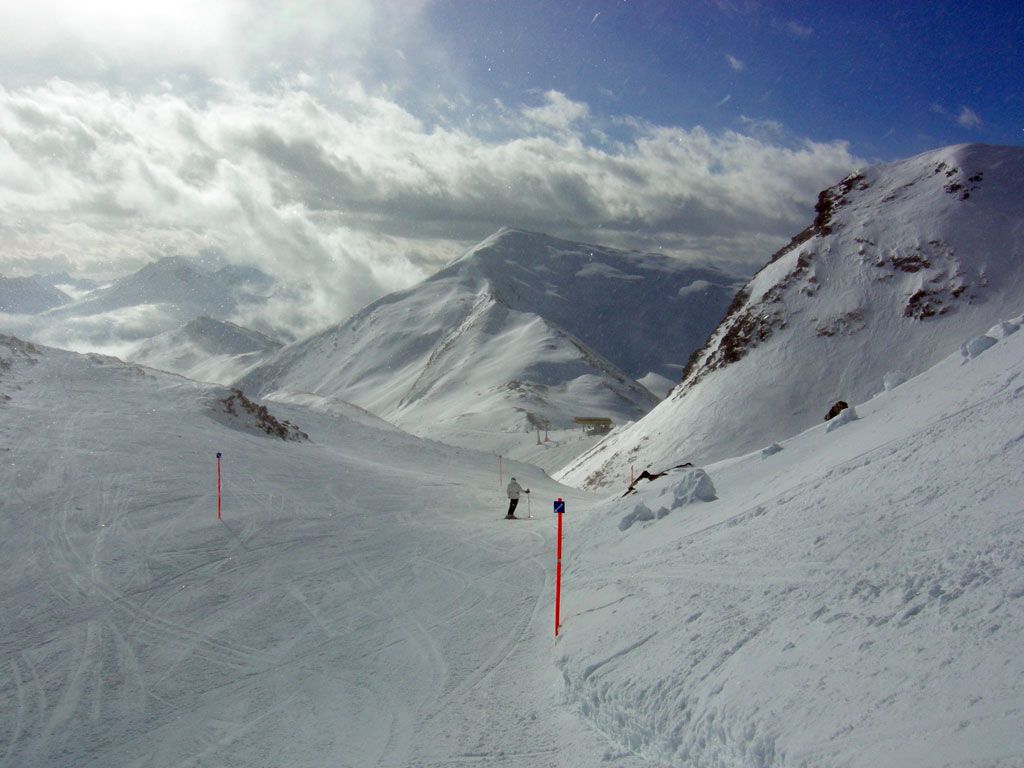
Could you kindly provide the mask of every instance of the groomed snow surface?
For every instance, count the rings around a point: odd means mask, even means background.
[[[525,464],[503,467],[531,490],[532,521],[506,522],[495,457],[416,439],[355,408],[330,414],[297,403],[271,403],[272,415],[296,423],[311,439],[289,443],[260,433],[253,418],[217,413],[226,391],[114,361],[0,341],[0,554],[5,565],[0,594],[0,766],[908,766],[1021,766],[1024,759],[1024,338],[1018,318],[989,333],[995,344],[954,349],[934,368],[854,404],[858,418],[830,431],[824,423],[764,451],[670,474],[604,500],[557,484]],[[567,499],[562,633],[551,638],[555,495]],[[216,520],[216,451],[224,452],[224,520]],[[650,511],[622,530],[621,521],[640,506]]]

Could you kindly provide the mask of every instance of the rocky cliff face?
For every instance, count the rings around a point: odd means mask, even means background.
[[[835,399],[859,402],[879,392],[884,374],[914,375],[957,347],[965,338],[984,332],[1002,315],[1014,314],[1024,303],[1024,234],[1024,149],[963,144],[856,172],[819,195],[815,220],[768,260],[764,268],[737,293],[724,319],[687,362],[682,381],[667,401],[630,429],[615,436],[562,474],[570,482],[598,485],[621,473],[621,465],[668,466],[683,460],[724,458],[784,438],[817,422]]]

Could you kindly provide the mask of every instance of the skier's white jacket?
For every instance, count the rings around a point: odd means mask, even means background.
[[[523,491],[523,488],[518,483],[515,478],[512,478],[507,488],[507,494],[509,499],[518,499]]]

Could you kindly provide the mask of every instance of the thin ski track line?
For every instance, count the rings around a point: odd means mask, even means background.
[[[447,663],[437,646],[431,633],[408,611],[397,611],[393,606],[393,602],[385,596],[393,594],[374,575],[352,556],[344,556],[356,578],[376,596],[384,611],[406,636],[406,641],[414,647],[425,647],[428,664],[430,668],[431,686],[435,692],[443,690],[448,671]],[[404,754],[408,754],[408,744],[397,745],[398,738],[390,738],[382,753],[377,759],[377,766],[392,751],[400,749]],[[411,736],[411,732],[406,732],[405,743]]]
[[[186,768],[186,766],[193,766],[197,768],[205,762],[207,756],[233,743],[256,726],[271,716],[279,712],[286,711],[291,702],[299,696],[296,692],[279,703],[252,719],[238,725],[222,736],[206,746],[199,754],[186,758],[174,764],[173,768]]]
[[[4,767],[9,766],[19,739],[20,739],[28,705],[26,699],[23,683],[16,659],[12,658],[9,663],[11,677],[15,687],[15,696],[17,703],[17,712],[14,724],[11,730],[10,740],[0,765]]]
[[[115,610],[130,619],[126,629],[126,636],[141,622],[140,629],[157,639],[166,639],[168,635],[202,649],[204,657],[242,670],[251,668],[251,663],[258,660],[268,665],[276,660],[272,657],[265,655],[256,649],[236,645],[230,642],[216,640],[147,611],[123,594],[96,577],[71,542],[67,527],[68,510],[66,506],[51,516],[51,539],[54,551],[62,554],[61,559],[78,591],[86,598],[93,591]],[[79,568],[73,564],[77,559]],[[93,588],[88,590],[84,585]]]
[[[466,678],[450,691],[438,699],[436,708],[424,718],[423,725],[427,724],[442,712],[449,708],[453,699],[457,696],[461,697],[478,686],[501,666],[519,645],[536,616],[538,607],[543,599],[547,580],[543,566],[532,556],[529,560],[543,573],[541,586],[530,613],[522,617],[517,621],[513,632],[497,652],[491,655]]]

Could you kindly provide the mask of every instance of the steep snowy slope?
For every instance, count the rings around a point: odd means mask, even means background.
[[[1024,303],[1024,148],[963,145],[930,152],[902,162],[865,169],[820,194],[816,221],[776,255],[738,295],[728,315],[691,360],[683,383],[645,419],[623,430],[567,468],[560,476],[569,483],[599,485],[619,480],[630,466],[659,468],[691,460],[704,461],[737,454],[789,436],[821,420],[835,401],[858,402],[881,390],[887,374],[906,377],[926,369],[961,339],[985,331],[994,316],[1005,315]]]
[[[384,297],[339,326],[288,347],[239,382],[243,389],[282,400],[297,392],[344,398],[420,435],[493,449],[505,446],[503,435],[521,433],[529,445],[533,428],[546,422],[555,430],[571,427],[576,416],[609,416],[617,422],[640,417],[657,401],[631,377],[669,369],[669,363],[686,356],[720,317],[735,283],[734,278],[711,269],[693,267],[660,256],[621,252],[513,230],[502,230],[441,272],[412,289]]]
[[[859,418],[834,427],[819,425],[772,448],[703,467],[713,487],[700,487],[696,468],[678,470],[565,521],[575,544],[566,573],[566,621],[556,649],[572,703],[601,730],[659,765],[846,768],[1009,768],[1024,764],[1024,473],[1024,317],[994,326],[987,339],[973,340],[919,376],[863,402],[851,402]]]
[[[196,380],[226,384],[238,378],[259,363],[270,353],[280,348],[281,344],[260,333],[228,322],[200,316],[181,328],[145,340],[123,354],[124,359],[152,367],[180,374]]]

